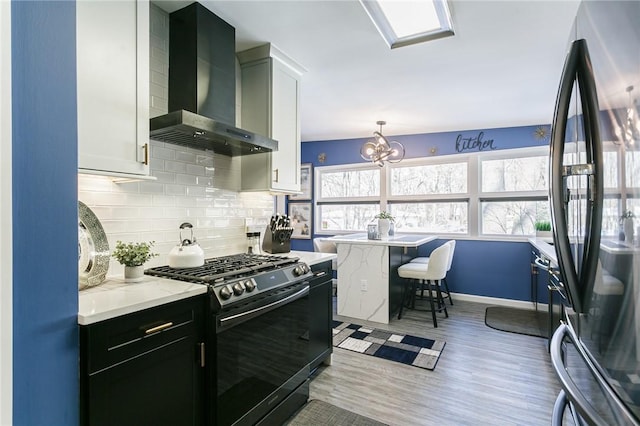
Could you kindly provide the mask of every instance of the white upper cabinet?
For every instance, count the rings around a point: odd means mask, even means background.
[[[149,170],[149,1],[76,1],[77,45],[77,72],[79,171],[85,173],[148,176]]]
[[[242,190],[247,191],[258,190],[285,193],[300,192],[300,90],[301,76],[304,69],[272,45],[268,44],[238,53],[238,57],[241,65],[241,85],[242,89],[241,106],[242,128],[278,140],[278,151],[270,153],[242,156]]]

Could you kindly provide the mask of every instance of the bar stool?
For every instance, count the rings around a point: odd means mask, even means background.
[[[456,244],[456,240],[450,240],[443,244],[447,244],[450,246],[450,250],[449,255],[447,267],[447,274],[451,268],[454,253]],[[447,281],[446,276],[442,279],[442,283],[444,286],[444,293],[443,298],[448,298],[452,306],[453,304],[452,297],[451,297]],[[429,263],[430,257],[416,257],[409,262],[412,263],[421,263],[425,264]]]
[[[440,287],[440,282],[446,275],[450,248],[450,244],[444,244],[433,250],[428,263],[408,263],[403,265],[398,268],[398,275],[402,278],[408,279],[404,284],[402,301],[398,316],[400,320],[405,302],[415,309],[415,296],[417,289],[416,283],[420,283],[423,287],[426,283],[428,291],[427,296],[431,308],[425,311],[431,311],[434,328],[437,328],[437,323],[436,312],[445,312],[445,317],[449,317]],[[435,300],[433,292],[434,287],[436,295]]]

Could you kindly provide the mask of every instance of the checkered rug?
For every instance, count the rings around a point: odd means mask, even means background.
[[[435,340],[366,327],[356,324],[337,321],[333,321],[333,345],[337,347],[422,368],[430,370],[434,370],[437,362],[445,345],[444,341]]]

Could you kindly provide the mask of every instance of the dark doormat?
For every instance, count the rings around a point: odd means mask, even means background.
[[[527,335],[544,338],[548,338],[548,312],[499,306],[492,307],[487,307],[485,313],[485,324],[491,328],[502,331]]]
[[[310,401],[297,412],[285,425],[288,426],[318,426],[322,425],[341,426],[387,426],[386,424],[352,412],[322,401],[314,399]]]

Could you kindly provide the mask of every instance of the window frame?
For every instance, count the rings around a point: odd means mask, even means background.
[[[436,234],[445,238],[509,241],[526,241],[534,235],[482,234],[482,213],[480,207],[482,202],[491,201],[549,201],[549,190],[496,192],[483,192],[481,187],[482,183],[482,162],[501,159],[549,156],[549,145],[541,146],[507,149],[503,150],[406,159],[399,163],[387,164],[383,167],[367,163],[360,163],[314,167],[314,199],[315,233],[319,235],[337,235],[358,232],[366,232],[366,230],[352,231],[322,230],[319,206],[331,204],[370,204],[379,202],[380,210],[388,210],[392,204],[416,203],[467,202],[467,233],[436,233],[414,232],[420,234]],[[467,163],[467,192],[451,194],[405,195],[391,195],[391,173],[394,168],[426,166],[453,163]],[[380,170],[380,197],[374,197],[324,198],[319,196],[323,173],[341,171],[368,170]]]

